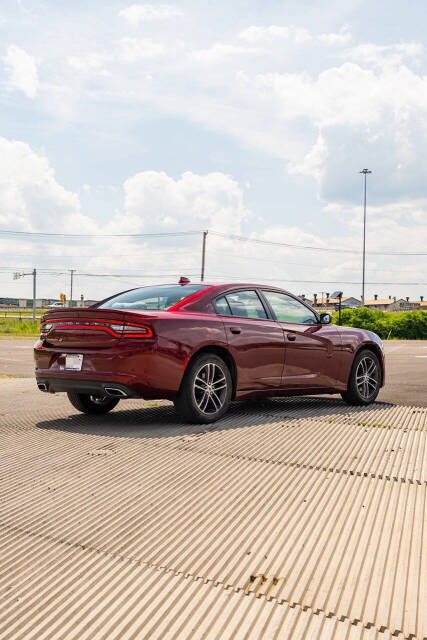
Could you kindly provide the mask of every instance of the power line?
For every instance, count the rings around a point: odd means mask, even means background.
[[[284,278],[279,277],[275,278],[267,278],[256,276],[255,278],[251,277],[241,278],[243,277],[229,276],[230,275],[222,276],[218,274],[211,277],[206,280],[212,279],[225,281],[230,280],[238,280],[243,283],[249,281],[257,282],[261,280],[265,282],[280,282],[301,283],[324,284],[341,284],[360,285],[361,281],[350,281],[328,280],[304,280]],[[366,282],[366,284],[373,285],[402,286],[427,286],[427,282]]]
[[[79,277],[99,277],[103,278],[105,277],[120,278],[124,277],[126,278],[130,277],[135,278],[162,278],[167,277],[176,278],[180,271],[176,271],[173,273],[160,273],[154,274],[138,273],[134,274],[124,273],[119,274],[109,273],[95,273],[81,272],[77,270],[73,270],[74,274]],[[64,275],[69,276],[71,271],[48,270],[38,269],[38,274],[62,276]],[[193,272],[193,273],[186,272],[187,275],[193,277],[197,277],[201,274]],[[21,270],[17,268],[10,271],[13,272]],[[3,273],[10,273],[7,271],[3,271]]]
[[[232,260],[254,261],[253,255],[248,255],[234,254],[231,252],[224,252],[213,249],[209,254],[210,256],[215,255],[225,256]],[[318,269],[320,265],[316,264],[288,262],[286,262],[280,262],[280,266],[297,266],[307,268],[313,268]],[[402,269],[381,269],[373,266],[374,272],[380,272],[384,271],[388,273],[398,273],[402,274]],[[277,265],[279,259],[267,258],[259,258],[257,255],[256,262],[272,263]],[[344,266],[340,265],[340,268],[347,271],[357,270],[357,267]],[[405,269],[412,266],[413,265],[406,265]],[[418,264],[413,266],[419,266]]]
[[[146,233],[130,234],[72,234],[57,232],[54,233],[50,232],[32,232],[12,230],[0,230],[0,235],[8,235],[47,237],[87,238],[130,238],[153,237],[172,237],[192,235],[200,235],[204,231],[193,231],[171,232]]]
[[[243,282],[251,281],[256,282],[260,280],[267,282],[277,282],[323,284],[336,284],[359,285],[360,281],[321,280],[300,279],[280,278],[282,277],[271,278],[244,276],[246,277],[216,274],[211,276],[206,280],[217,280],[219,279],[223,281],[236,280]],[[97,273],[83,272],[75,271],[76,276],[83,277],[106,278],[165,278],[163,277],[177,278],[178,270],[173,273],[141,274],[133,274]],[[427,282],[381,282],[377,281],[373,282],[365,282],[370,285],[399,286],[427,286]],[[65,275],[69,276],[69,272],[64,272],[54,270],[45,272],[45,275]],[[193,277],[198,277],[199,273],[187,273],[187,275]],[[37,270],[39,275],[44,270]],[[19,269],[16,268],[9,271],[16,271]]]
[[[169,232],[130,234],[71,234],[63,233],[33,232],[6,230],[0,230],[0,235],[13,235],[35,237],[53,237],[76,238],[123,238],[164,237],[176,237],[194,235],[200,235],[205,232],[203,230],[195,231]],[[303,250],[350,254],[360,254],[359,250],[348,249],[332,247],[323,247],[308,245],[303,245],[258,239],[239,235],[222,233],[217,231],[209,230],[209,234],[241,242],[249,242],[269,246],[275,246]],[[373,255],[392,256],[396,255],[407,256],[427,256],[427,252],[387,252],[371,251],[367,254]]]
[[[242,236],[236,235],[226,234],[214,231],[210,231],[209,234],[238,241],[255,243],[270,246],[276,246],[297,249],[350,254],[360,254],[360,250],[343,249],[339,248],[311,246],[309,245],[298,245],[287,243],[264,240]],[[394,255],[417,256],[427,256],[427,252],[383,252],[371,251],[367,254],[374,255],[379,255],[390,256]]]

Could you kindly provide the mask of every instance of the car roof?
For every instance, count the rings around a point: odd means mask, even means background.
[[[269,289],[274,290],[281,291],[285,293],[290,293],[291,295],[295,295],[283,288],[276,285],[269,284],[265,284],[249,282],[233,282],[229,283],[225,282],[219,283],[218,282],[212,283],[205,282],[201,283],[191,283],[196,285],[200,284],[200,286],[206,285],[211,288],[215,288],[219,290],[238,289],[246,288],[253,289]]]

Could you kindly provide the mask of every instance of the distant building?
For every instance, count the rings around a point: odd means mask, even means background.
[[[326,292],[323,297],[318,295],[319,294],[314,294],[313,299],[306,299],[313,307],[318,308],[334,310],[338,308],[339,302],[339,298],[330,298]],[[361,301],[355,297],[349,296],[343,296],[341,300],[341,304],[342,308],[357,308],[361,306]]]
[[[420,300],[419,301],[413,300],[409,302],[413,305],[414,305],[414,308],[419,310],[426,311],[427,311],[427,301],[424,300],[424,296],[420,296]]]
[[[378,299],[378,295],[375,295],[373,300],[365,300],[365,306],[369,309],[394,312],[395,311],[404,311],[413,310],[419,308],[421,302],[415,302],[409,301],[409,297],[405,298],[398,298],[390,296],[388,299]]]

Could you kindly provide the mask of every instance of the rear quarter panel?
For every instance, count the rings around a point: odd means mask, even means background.
[[[197,313],[187,313],[182,312],[164,314],[150,323],[154,330],[156,341],[156,347],[151,360],[151,370],[149,374],[150,383],[154,389],[162,390],[171,396],[175,395],[180,385],[187,364],[192,355],[201,348],[212,345],[228,347],[224,326],[221,318]]]

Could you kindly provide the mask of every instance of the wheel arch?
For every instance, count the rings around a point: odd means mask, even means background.
[[[185,377],[185,373],[190,365],[194,360],[194,359],[202,354],[209,353],[217,355],[224,360],[228,367],[232,378],[232,399],[236,398],[235,397],[237,385],[237,367],[234,359],[230,352],[225,347],[217,345],[205,345],[193,353],[186,364],[184,374],[181,381],[181,386]]]
[[[363,343],[359,346],[354,355],[353,361],[362,350],[368,350],[374,353],[377,357],[380,364],[381,372],[381,387],[384,386],[385,376],[384,355],[381,349],[378,344],[371,342]],[[350,377],[351,369],[349,375]]]

